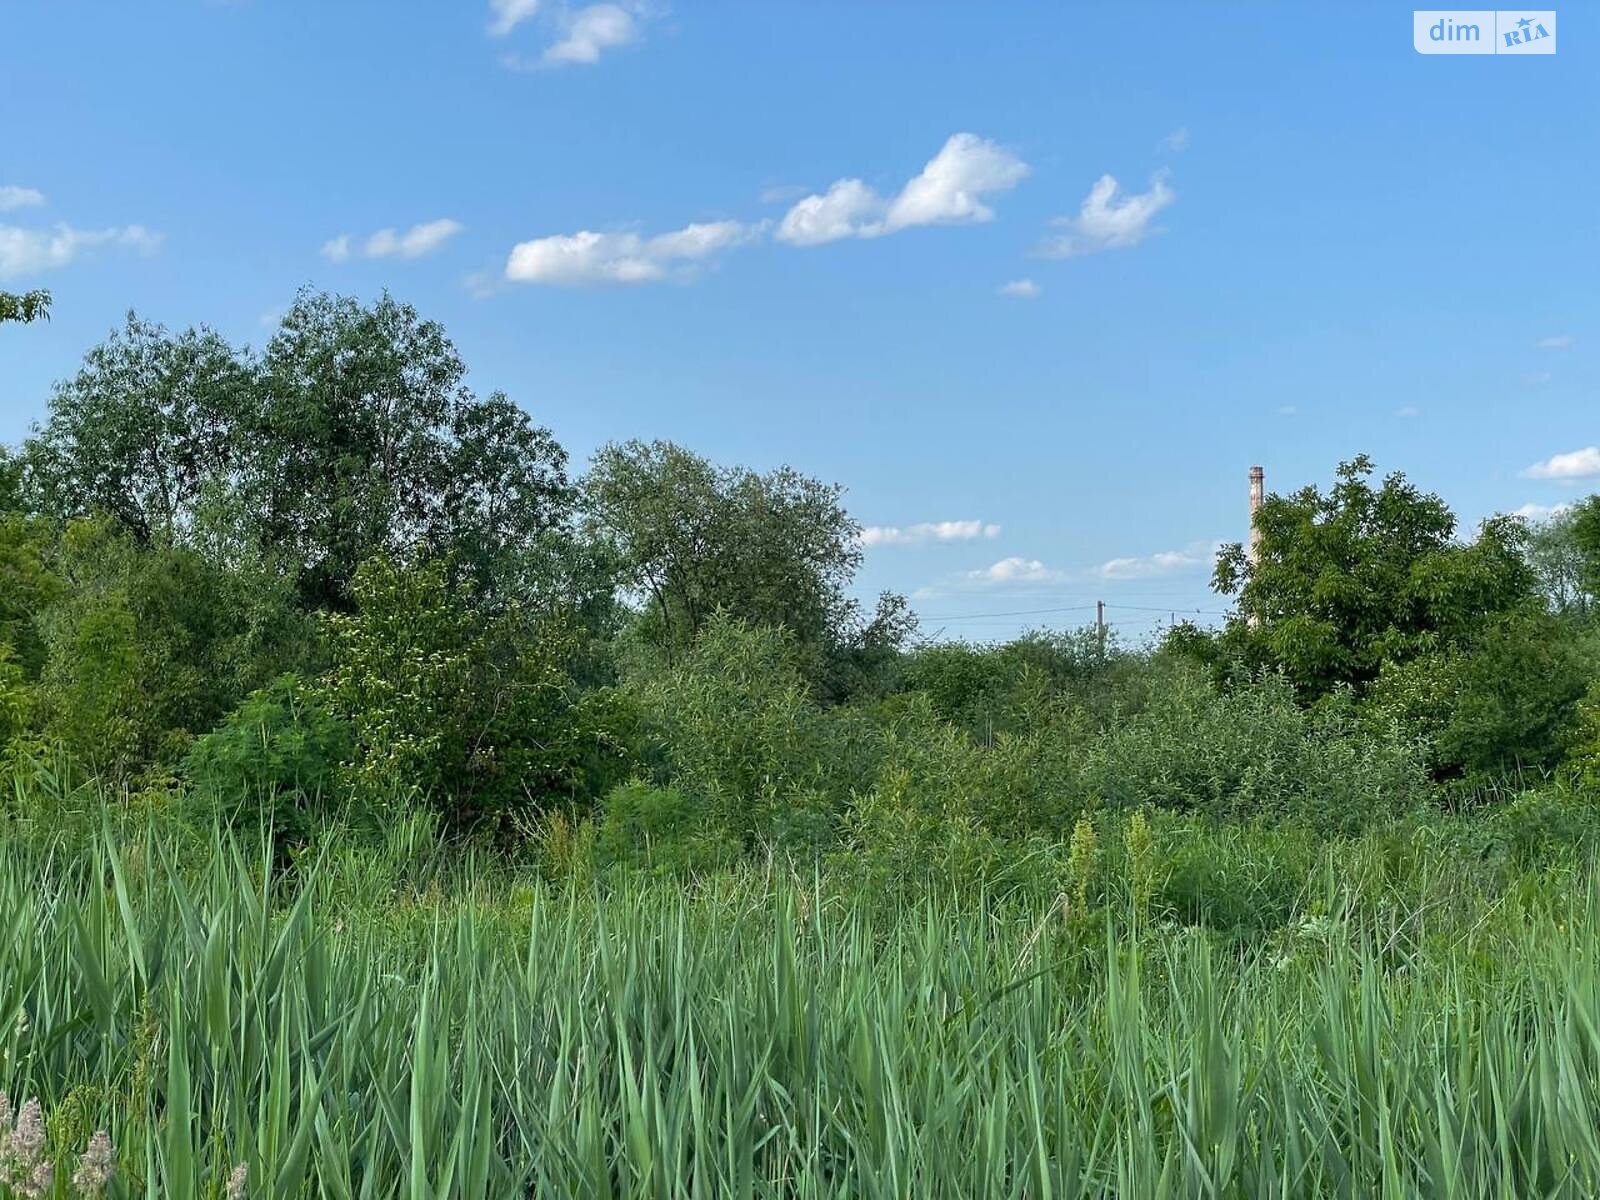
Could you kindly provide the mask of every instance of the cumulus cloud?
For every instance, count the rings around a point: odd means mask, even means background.
[[[995,538],[1001,533],[1001,527],[997,524],[973,520],[957,520],[919,523],[904,528],[892,526],[870,526],[863,529],[859,539],[864,546],[913,545],[934,541],[943,542]]]
[[[1545,505],[1529,502],[1512,511],[1509,515],[1529,521],[1536,522],[1548,519],[1568,511],[1572,506],[1566,503],[1560,503],[1553,505]]]
[[[932,160],[893,197],[885,197],[858,178],[838,179],[826,192],[805,197],[794,204],[780,223],[776,237],[795,245],[815,245],[850,237],[875,237],[916,226],[986,222],[994,216],[984,197],[1014,188],[1029,172],[1030,167],[1010,151],[970,132],[952,135]]]
[[[1572,336],[1563,334],[1546,337],[1541,339],[1536,343],[1536,347],[1542,349],[1566,349],[1572,347],[1574,340]]]
[[[1052,224],[1066,231],[1046,240],[1038,249],[1043,256],[1057,258],[1073,257],[1136,245],[1159,227],[1154,224],[1155,217],[1176,198],[1163,173],[1155,176],[1148,191],[1130,195],[1122,192],[1115,178],[1107,173],[1096,182],[1083,202],[1077,217],[1058,217]]]
[[[43,193],[34,188],[11,185],[0,186],[0,212],[14,210],[19,208],[44,205],[45,200]]]
[[[96,248],[110,246],[148,255],[155,252],[163,237],[138,224],[97,230],[78,230],[62,222],[49,230],[0,225],[0,279],[9,279],[67,266],[84,254]]]
[[[1210,560],[1203,546],[1192,546],[1183,550],[1169,550],[1148,555],[1114,558],[1102,564],[1092,572],[1097,578],[1112,581],[1149,578],[1173,573],[1208,564]]]
[[[418,224],[402,232],[389,228],[382,229],[371,235],[358,247],[353,244],[351,235],[343,234],[324,243],[321,253],[333,262],[345,262],[355,254],[371,259],[391,257],[418,258],[437,251],[450,238],[463,231],[465,227],[453,219],[444,218]]]
[[[568,286],[645,284],[681,276],[693,265],[760,235],[761,228],[729,220],[688,225],[683,229],[646,238],[634,232],[606,233],[587,231],[528,240],[513,246],[505,267],[505,279],[515,282]]]
[[[1521,473],[1524,477],[1537,479],[1568,480],[1587,478],[1600,475],[1600,447],[1591,446],[1579,450],[1556,454],[1548,459],[1530,466]]]
[[[490,0],[491,21],[488,27],[489,34],[494,37],[503,37],[510,33],[516,26],[535,15],[540,7],[540,0]]]
[[[590,64],[597,62],[604,50],[628,44],[639,37],[638,25],[632,13],[617,4],[601,3],[584,8],[564,18],[563,25],[564,37],[546,49],[541,60],[547,65]]]
[[[1067,577],[1065,572],[1049,568],[1041,560],[1012,556],[1001,560],[986,568],[967,573],[970,580],[985,584],[1006,584],[1059,582]]]
[[[1009,297],[1024,299],[1033,299],[1041,294],[1043,288],[1030,278],[1021,278],[1002,285],[998,290],[998,294]]]

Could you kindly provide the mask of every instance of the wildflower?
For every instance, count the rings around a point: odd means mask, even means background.
[[[246,1162],[240,1162],[233,1170],[227,1182],[225,1190],[225,1200],[244,1200],[248,1175],[248,1167]]]
[[[115,1171],[113,1146],[107,1133],[102,1130],[94,1134],[80,1160],[79,1166],[72,1179],[74,1189],[82,1197],[94,1197],[102,1194]]]
[[[11,1136],[9,1151],[22,1171],[30,1170],[39,1158],[43,1150],[45,1142],[45,1133],[42,1109],[37,1099],[31,1099],[23,1105],[17,1117],[15,1128]]]
[[[40,1161],[34,1166],[30,1175],[26,1178],[14,1183],[16,1194],[26,1200],[42,1200],[51,1193],[55,1167],[48,1161]]]
[[[9,1097],[4,1091],[0,1091],[0,1162],[4,1161],[9,1154],[13,1116],[12,1104]]]

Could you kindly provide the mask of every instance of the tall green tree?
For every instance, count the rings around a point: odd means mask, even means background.
[[[252,371],[249,361],[214,332],[203,328],[174,334],[129,312],[122,328],[87,353],[77,374],[57,386],[50,401],[48,422],[30,442],[25,453],[26,476],[35,506],[64,519],[101,513],[111,517],[141,542],[182,543],[208,490],[231,486],[237,479],[242,453],[241,426],[251,407]]]
[[[317,607],[347,607],[356,568],[375,554],[402,554],[421,544],[487,583],[503,575],[505,559],[530,550],[537,538],[565,523],[571,505],[563,450],[500,392],[480,402],[464,385],[465,366],[441,326],[386,295],[373,304],[306,292],[297,299],[262,355],[258,378],[259,402],[246,429],[246,477],[251,504],[261,513],[268,540],[298,560],[305,599]]]
[[[700,629],[719,609],[751,625],[787,627],[818,671],[843,651],[902,640],[910,627],[903,603],[886,596],[871,620],[845,592],[861,562],[860,529],[841,504],[841,489],[783,466],[762,475],[741,467],[720,467],[672,442],[630,442],[606,446],[596,457],[582,489],[585,524],[590,535],[609,550],[624,582],[644,604],[647,635],[672,659],[692,645]]]
[[[1375,678],[1385,662],[1401,662],[1463,641],[1492,616],[1518,606],[1534,594],[1534,576],[1522,553],[1525,528],[1512,517],[1487,520],[1472,543],[1457,541],[1455,517],[1440,497],[1420,491],[1397,472],[1372,485],[1373,463],[1364,455],[1339,466],[1333,486],[1324,492],[1313,485],[1287,496],[1269,495],[1254,519],[1260,547],[1253,562],[1240,543],[1225,547],[1218,557],[1213,587],[1236,598],[1236,609],[1224,633],[1224,643],[1249,664],[1281,668],[1306,695],[1322,695],[1341,683],[1360,687]]]

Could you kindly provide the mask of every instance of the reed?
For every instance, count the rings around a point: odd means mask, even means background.
[[[1593,886],[1437,923],[1426,904],[1407,911],[1351,905],[1330,878],[1325,915],[1252,942],[1227,942],[1181,926],[1143,924],[1133,903],[1085,914],[1072,896],[1045,903],[973,892],[890,908],[801,876],[738,874],[696,886],[626,877],[600,886],[554,887],[460,864],[386,869],[332,853],[274,876],[270,847],[217,834],[197,845],[150,824],[131,836],[106,826],[78,844],[14,838],[0,850],[0,1092],[43,1106],[57,1195],[72,1195],[73,1166],[99,1129],[116,1149],[110,1195],[299,1197],[1174,1197],[1271,1196],[1592,1197],[1600,1192],[1600,898]]]

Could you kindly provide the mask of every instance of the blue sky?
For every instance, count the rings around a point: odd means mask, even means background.
[[[1465,518],[1572,499],[1600,479],[1600,251],[1595,9],[1562,8],[1556,56],[1418,56],[1411,46],[1411,9],[1390,5],[675,4],[240,2],[16,3],[0,11],[0,74],[10,98],[0,149],[0,288],[53,290],[54,321],[0,332],[0,437],[14,442],[44,412],[50,388],[129,308],[174,327],[203,322],[254,345],[303,284],[371,297],[385,287],[447,325],[482,391],[503,387],[583,461],[608,439],[670,437],[722,461],[798,467],[847,486],[850,508],[873,533],[861,587],[912,593],[930,631],[994,638],[1031,624],[1077,621],[1098,598],[1135,640],[1175,609],[1224,607],[1206,588],[1210,546],[1243,536],[1247,467],[1260,461],[1274,490],[1327,479],[1336,461],[1362,451],[1443,493]]]

